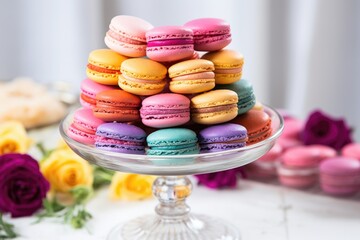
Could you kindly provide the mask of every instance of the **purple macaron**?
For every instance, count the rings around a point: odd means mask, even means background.
[[[201,150],[200,149],[201,153],[212,152],[216,152],[228,150],[238,148],[244,147],[246,145],[247,137],[247,132],[246,128],[241,125],[237,124],[229,123],[224,124],[220,124],[205,128],[199,132],[198,137]]]
[[[145,154],[145,148],[144,146],[146,138],[146,134],[144,130],[136,126],[123,123],[114,123],[106,123],[102,124],[97,128],[95,140],[95,144],[96,148],[109,151],[122,153],[135,154]]]

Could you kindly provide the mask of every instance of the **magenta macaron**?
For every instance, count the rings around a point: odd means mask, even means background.
[[[87,78],[81,82],[80,93],[80,104],[85,108],[94,108],[96,105],[96,95],[101,92],[106,90],[117,89],[113,86],[107,85],[103,85],[95,82]]]
[[[164,128],[178,126],[187,123],[190,119],[190,100],[186,97],[180,94],[170,93],[164,93],[155,95],[145,98],[142,102],[142,106],[140,110],[140,114],[143,124],[150,127],[159,128]]]
[[[352,195],[357,193],[360,189],[360,163],[357,159],[346,157],[341,156],[327,159],[323,161],[320,165],[320,182],[322,190],[326,193],[332,195],[341,196]]]
[[[198,18],[200,19],[195,19],[184,24],[184,26],[189,28],[193,30],[194,36],[194,49],[198,51],[214,51],[219,50],[229,45],[232,39],[230,29],[230,24],[225,21],[221,19],[215,18]]]
[[[341,149],[341,154],[342,156],[354,158],[360,160],[360,143],[350,143],[346,145]]]
[[[283,152],[283,149],[280,144],[276,143],[275,144],[265,155],[264,155],[255,161],[249,164],[244,166],[244,168],[246,175],[249,179],[264,180],[268,180],[276,177],[277,175],[277,165]]]
[[[188,59],[192,57],[194,53],[194,48],[193,33],[191,29],[181,26],[163,26],[159,27],[156,27],[146,32],[146,36],[147,44],[146,53],[147,57],[153,60],[161,62],[170,62],[184,59]]]
[[[95,117],[94,117],[93,113],[91,109],[82,108],[75,111],[73,118],[73,122],[72,123],[68,129],[68,133],[69,137],[79,142],[86,144],[93,144],[95,141],[95,135],[97,128],[99,125],[104,123],[103,121]]]
[[[278,174],[279,180],[282,185],[297,188],[303,188],[310,187],[316,184],[318,180],[318,168],[320,163],[325,159],[336,156],[336,151],[329,147],[317,145],[311,145],[309,146],[300,146],[296,147],[286,150],[284,154],[281,157],[280,163],[277,170]]]
[[[134,16],[122,15],[113,17],[110,23],[108,32],[106,34],[104,41],[107,46],[114,51],[126,56],[131,57],[142,57],[146,55],[146,40],[145,33],[154,27],[151,24],[144,20],[140,18]]]

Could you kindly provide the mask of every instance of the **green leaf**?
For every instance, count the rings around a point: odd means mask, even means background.
[[[105,185],[107,185],[111,183],[112,178],[115,173],[115,171],[114,171],[94,165],[93,167],[94,169],[94,175],[93,188],[96,189],[97,189]]]
[[[70,192],[74,198],[76,204],[83,204],[92,196],[93,192],[94,191],[90,188],[86,186],[77,186],[77,187],[72,188]]]
[[[14,231],[13,228],[15,227],[11,224],[7,223],[3,220],[3,215],[0,211],[0,233],[5,235],[1,235],[0,237],[5,238],[13,238],[17,237],[17,235]]]

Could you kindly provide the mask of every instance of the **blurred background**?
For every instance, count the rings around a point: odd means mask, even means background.
[[[76,0],[49,1],[45,0],[13,0],[0,2],[0,80],[8,80],[21,76],[30,77],[39,82],[47,84],[62,81],[70,83],[74,92],[78,91],[80,83],[86,76],[85,71],[89,52],[95,49],[106,47],[103,40],[112,16],[123,14],[141,17],[156,26],[167,25],[181,25],[194,18],[207,17],[223,18],[231,24],[233,40],[229,48],[239,51],[245,56],[244,77],[253,83],[257,99],[266,104],[279,108],[284,108],[297,117],[306,117],[310,111],[319,108],[336,117],[344,117],[355,130],[356,140],[360,140],[360,91],[360,0],[250,0],[185,0],[179,1],[157,0],[150,1],[132,0]]]

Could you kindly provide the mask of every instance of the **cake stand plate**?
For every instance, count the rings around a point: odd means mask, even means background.
[[[86,160],[94,164],[117,171],[160,176],[154,181],[152,189],[159,202],[155,209],[156,215],[139,217],[113,229],[108,236],[107,240],[206,240],[240,240],[240,235],[237,229],[223,220],[205,215],[197,215],[190,213],[190,208],[186,203],[186,198],[191,194],[192,184],[187,175],[201,174],[231,169],[245,165],[259,158],[269,151],[283,130],[283,120],[279,113],[270,107],[265,106],[264,110],[270,117],[272,121],[272,133],[270,137],[258,143],[241,148],[212,153],[172,156],[155,156],[115,153],[97,149],[93,146],[80,143],[68,137],[67,130],[72,121],[73,114],[69,114],[60,124],[60,133],[68,145],[79,155]]]

